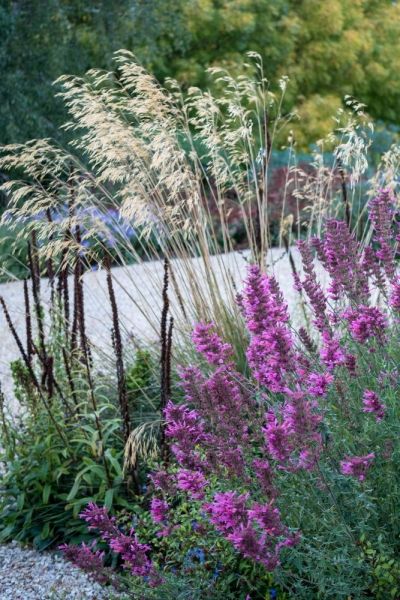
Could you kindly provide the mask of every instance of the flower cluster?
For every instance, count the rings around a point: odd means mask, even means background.
[[[232,352],[232,347],[228,344],[222,342],[220,337],[213,331],[215,327],[212,323],[208,324],[200,323],[195,326],[192,336],[192,339],[196,349],[199,353],[203,354],[207,361],[212,365],[225,364],[231,356]]]
[[[312,243],[317,252],[318,257],[330,276],[331,281],[328,290],[330,296],[333,300],[337,300],[342,297],[355,301],[359,301],[368,298],[369,292],[368,279],[364,271],[361,267],[361,260],[362,254],[359,244],[345,222],[333,219],[329,219],[326,224],[326,230],[324,239],[313,238]]]
[[[362,456],[347,457],[340,463],[341,467],[341,471],[343,475],[354,477],[361,481],[365,481],[366,474],[372,463],[375,457],[375,453],[369,453],[369,454]]]
[[[369,215],[374,231],[374,240],[379,247],[375,254],[388,278],[392,279],[395,273],[395,253],[392,242],[393,238],[392,227],[393,219],[395,212],[395,199],[392,192],[388,187],[380,190],[376,197],[371,200],[369,206]]]
[[[72,545],[64,544],[59,546],[59,550],[64,554],[65,558],[71,562],[76,566],[89,574],[100,584],[106,584],[111,582],[111,578],[109,572],[104,566],[104,560],[105,552],[103,551],[95,550],[96,543],[94,540],[89,546],[84,543],[80,545]]]
[[[371,203],[371,219],[374,229],[373,246],[362,247],[345,222],[327,220],[325,238],[298,243],[303,266],[302,275],[295,273],[295,287],[307,301],[314,323],[310,332],[303,327],[296,332],[289,317],[286,303],[275,279],[254,264],[250,266],[239,302],[248,332],[246,375],[236,370],[233,348],[220,337],[213,323],[197,323],[192,338],[195,348],[208,363],[204,372],[199,366],[192,365],[179,369],[180,381],[185,397],[181,403],[168,402],[164,410],[164,431],[170,454],[158,471],[150,475],[152,496],[149,511],[163,552],[176,545],[171,539],[182,526],[180,509],[190,513],[192,534],[201,537],[202,542],[187,551],[181,564],[187,571],[207,561],[208,556],[202,545],[209,537],[221,537],[231,544],[231,550],[269,570],[275,570],[289,552],[301,552],[293,547],[311,531],[309,545],[320,533],[304,515],[303,499],[307,497],[321,520],[328,506],[330,526],[337,511],[336,498],[343,502],[349,525],[356,536],[358,524],[352,516],[350,479],[363,482],[368,478],[375,495],[379,473],[376,464],[394,455],[395,435],[384,435],[393,411],[390,398],[398,383],[397,355],[390,355],[391,328],[397,326],[400,309],[400,280],[393,270],[393,211],[389,194],[383,192]],[[138,527],[128,533],[120,530],[115,519],[103,508],[90,504],[81,515],[92,531],[97,531],[112,551],[118,553],[129,573],[155,582],[160,580],[149,554],[154,550],[139,540]],[[100,569],[102,554],[91,547],[65,551],[89,569]],[[314,252],[330,276],[327,291],[319,283],[314,265]],[[371,291],[377,284],[388,306],[376,305]],[[379,352],[382,344],[385,348],[383,363]],[[357,390],[363,389],[361,401]]]
[[[107,508],[98,506],[94,503],[89,503],[88,507],[79,515],[87,524],[90,531],[96,530],[102,540],[106,542],[111,550],[119,554],[124,562],[124,568],[128,570],[134,575],[141,577],[151,576],[155,581],[157,578],[152,563],[148,555],[151,549],[149,545],[140,543],[132,528],[128,535],[121,531],[117,525],[115,517],[110,517]],[[98,551],[93,550],[94,543],[90,547],[83,544],[80,546],[60,546],[60,548],[68,559],[78,566],[88,571],[99,572],[101,576],[101,570],[104,554]]]
[[[384,405],[378,396],[374,391],[369,390],[365,390],[363,396],[363,412],[370,413],[374,414],[377,421],[381,421],[385,415],[386,409]]]
[[[269,570],[273,570],[279,562],[279,552],[284,547],[296,543],[298,538],[294,535],[282,524],[279,510],[271,503],[263,504],[253,503],[249,509],[246,505],[249,499],[249,494],[238,495],[235,491],[215,494],[212,502],[205,505],[205,508],[210,515],[210,519],[218,531],[223,534],[242,555],[262,564]]]
[[[167,516],[169,508],[168,503],[164,500],[154,497],[153,497],[151,501],[151,507],[150,512],[153,522],[157,523],[161,523],[167,520]]]
[[[287,306],[279,289],[275,279],[261,272],[257,266],[250,266],[242,298],[242,303],[248,329],[251,335],[251,339],[247,352],[247,357],[254,376],[260,383],[275,393],[283,390],[285,379],[292,370],[293,364],[293,342],[291,333],[287,325],[288,317]]]
[[[348,320],[350,333],[355,340],[363,344],[374,338],[382,342],[387,324],[386,318],[382,312],[378,307],[360,305],[354,309],[353,308],[347,309],[344,313],[344,317]]]

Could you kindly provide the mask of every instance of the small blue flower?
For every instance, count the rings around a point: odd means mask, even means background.
[[[193,568],[205,562],[205,554],[203,549],[196,547],[198,548],[193,548],[188,551],[185,557],[184,562],[184,566],[187,568]]]
[[[222,571],[222,563],[218,562],[214,570],[213,575],[213,580],[215,581],[219,576]]]

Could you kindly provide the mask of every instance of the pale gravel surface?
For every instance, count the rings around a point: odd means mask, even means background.
[[[162,262],[148,262],[143,264],[113,269],[117,302],[124,332],[125,346],[129,347],[128,339],[145,340],[156,340],[158,335],[158,325],[160,317],[163,268]],[[103,354],[102,360],[107,361],[112,355],[110,348],[110,337],[111,321],[105,274],[104,272],[86,272],[84,279],[86,303],[85,307],[87,330],[90,340]],[[224,282],[228,276],[240,290],[246,272],[248,254],[235,252],[225,255],[211,257],[212,266],[223,297],[226,286]],[[268,255],[268,263],[272,272],[276,275],[292,313],[299,311],[298,296],[293,289],[291,269],[287,255],[282,249],[273,249]],[[12,405],[12,390],[9,366],[10,361],[19,356],[16,344],[10,333],[1,310],[0,311],[0,380],[6,395]],[[4,298],[21,339],[25,342],[25,330],[22,282],[13,282],[0,285],[0,294]],[[181,270],[179,261],[171,261],[184,302],[187,307],[191,304],[188,300],[191,295],[190,285]],[[195,279],[200,282],[200,287],[205,290],[204,282],[208,274],[198,258],[192,261]],[[42,294],[45,303],[49,298],[48,280],[42,280]],[[179,302],[170,288],[172,310],[179,314]],[[296,265],[300,269],[300,258],[296,249],[292,250]],[[152,324],[145,318],[144,313],[151,314]]]
[[[105,600],[110,597],[106,590],[90,579],[81,571],[55,554],[48,552],[40,554],[32,550],[23,548],[15,542],[7,545],[0,545],[0,600]]]

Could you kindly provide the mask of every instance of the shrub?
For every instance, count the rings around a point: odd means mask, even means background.
[[[309,330],[294,328],[275,278],[250,265],[239,302],[248,333],[247,358],[252,377],[246,378],[235,369],[232,347],[218,336],[212,324],[198,324],[193,333],[193,344],[209,366],[203,371],[196,366],[183,367],[180,377],[185,393],[185,403],[168,402],[165,411],[165,431],[169,452],[162,465],[150,476],[152,498],[150,507],[151,527],[147,515],[139,515],[130,535],[146,554],[146,575],[151,585],[166,585],[174,569],[184,576],[187,555],[200,557],[200,572],[206,561],[214,568],[219,560],[226,592],[264,599],[272,582],[264,574],[272,573],[275,584],[294,598],[397,597],[400,591],[399,568],[399,526],[395,508],[400,474],[398,429],[399,423],[399,349],[400,281],[396,272],[396,257],[399,240],[398,211],[392,190],[383,188],[368,206],[372,232],[370,245],[361,245],[344,221],[327,220],[323,237],[299,244],[304,270],[294,278],[297,290],[307,302],[312,323]],[[92,517],[87,520],[124,559],[121,544],[111,542],[123,535],[118,528],[104,536],[104,525]],[[326,290],[320,285],[314,269],[313,250],[330,276]],[[125,564],[137,577],[139,564],[132,554]],[[218,597],[218,578],[214,597]]]

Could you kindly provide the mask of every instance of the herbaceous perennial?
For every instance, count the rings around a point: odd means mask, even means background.
[[[304,268],[296,276],[295,287],[307,301],[312,328],[295,330],[276,280],[256,265],[251,265],[238,302],[249,334],[245,342],[250,377],[236,371],[233,348],[221,339],[214,323],[197,323],[192,337],[195,348],[208,365],[204,370],[194,365],[180,368],[179,376],[185,399],[181,404],[170,399],[164,411],[166,436],[171,458],[149,477],[153,493],[150,506],[151,519],[166,541],[181,525],[174,516],[178,502],[187,501],[197,510],[196,528],[219,535],[238,555],[273,572],[281,584],[301,598],[312,597],[316,590],[328,597],[362,597],[375,585],[368,555],[362,555],[367,535],[373,544],[382,522],[381,551],[394,560],[400,551],[399,530],[390,512],[400,474],[398,425],[400,412],[399,391],[399,337],[400,287],[396,261],[399,239],[398,213],[393,192],[383,188],[370,204],[371,245],[363,246],[343,221],[327,220],[324,237],[298,243]],[[82,515],[91,529],[95,528],[135,575],[147,577],[154,583],[162,581],[162,564],[153,563],[151,545],[141,543],[135,531],[124,535],[102,509],[91,506]],[[327,290],[322,287],[315,273],[315,254],[329,275]],[[326,586],[315,578],[314,562],[318,559]],[[76,562],[81,564],[86,548],[77,551]],[[335,553],[343,553],[343,562],[335,563]],[[342,591],[334,591],[339,578]],[[87,561],[99,561],[99,554]],[[71,558],[72,549],[64,549]]]

